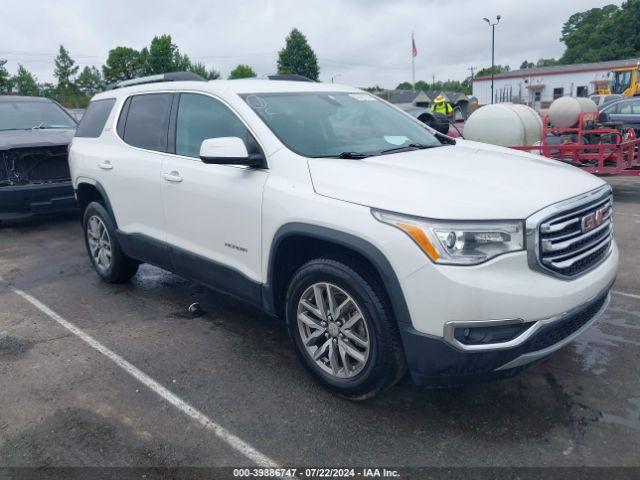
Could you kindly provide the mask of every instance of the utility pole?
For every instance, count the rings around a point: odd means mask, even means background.
[[[491,28],[492,30],[492,41],[491,48],[492,56],[491,54],[492,59],[491,64],[491,103],[494,104],[494,82],[495,50],[495,26],[499,24],[501,16],[497,14],[496,21],[492,23],[487,17],[483,18]]]
[[[477,68],[472,66],[467,69],[470,71],[470,84],[471,92],[473,95],[473,86],[474,74],[474,70]]]

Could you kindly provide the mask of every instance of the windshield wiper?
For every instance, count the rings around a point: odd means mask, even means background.
[[[338,155],[338,158],[345,159],[363,159],[368,157],[372,155],[368,154],[367,154],[359,152],[350,152],[346,151],[348,152],[343,152]]]
[[[383,154],[395,153],[405,151],[434,148],[440,145],[426,145],[418,143],[411,143],[411,144],[399,147],[392,148],[383,150],[378,153]]]

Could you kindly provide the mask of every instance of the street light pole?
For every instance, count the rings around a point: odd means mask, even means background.
[[[491,104],[495,103],[494,102],[494,82],[495,50],[495,26],[500,23],[501,16],[497,15],[495,23],[492,23],[487,17],[482,19],[487,22],[492,28],[492,42],[491,47],[492,51],[491,70]]]

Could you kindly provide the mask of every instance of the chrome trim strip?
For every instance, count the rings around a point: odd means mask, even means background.
[[[607,219],[605,223],[591,230],[573,237],[567,240],[563,240],[557,243],[552,243],[553,240],[547,239],[542,239],[542,249],[544,253],[551,253],[571,247],[575,244],[580,242],[592,236],[593,236],[595,240],[595,235],[607,229],[607,235],[612,231],[612,224],[610,220]]]
[[[550,354],[563,347],[572,341],[581,334],[600,318],[607,308],[610,302],[611,297],[611,293],[609,293],[603,305],[593,317],[584,325],[572,334],[559,342],[543,349],[537,351],[526,353],[497,368],[495,371],[505,370],[528,364],[549,355]]]
[[[526,322],[522,319],[504,319],[481,321],[450,321],[445,323],[443,337],[446,342],[458,349],[467,352],[474,352],[490,350],[501,350],[518,346],[525,342],[539,330],[544,326],[554,323],[578,312],[586,308],[603,294],[612,287],[613,281],[608,286],[584,302],[566,311],[548,318]],[[475,345],[466,345],[457,340],[454,336],[454,332],[456,328],[500,326],[505,325],[518,324],[520,323],[532,323],[532,326],[513,339],[507,342]]]
[[[546,234],[561,230],[570,224],[580,220],[581,214],[589,210],[607,205],[609,207],[611,207],[611,201],[609,198],[598,203],[592,204],[578,210],[562,216],[554,218],[551,222],[541,224],[541,230]],[[562,222],[559,226],[556,222]]]
[[[547,220],[565,211],[580,207],[585,204],[597,202],[606,198],[612,195],[612,189],[610,185],[603,185],[603,186],[591,191],[546,207],[531,215],[525,222],[525,232],[527,256],[529,267],[532,269],[559,279],[569,281],[580,277],[603,263],[610,255],[613,250],[613,241],[608,251],[599,262],[596,263],[576,276],[566,276],[545,267],[540,258],[540,238],[538,231],[541,224]]]
[[[559,255],[555,257],[549,257],[544,259],[543,262],[547,265],[551,265],[557,268],[561,269],[571,267],[575,263],[587,257],[597,251],[603,247],[608,243],[611,242],[611,238],[608,235],[600,241],[594,245],[593,244],[588,247],[588,250],[579,250],[576,255],[567,260],[557,260],[557,259],[567,255]]]

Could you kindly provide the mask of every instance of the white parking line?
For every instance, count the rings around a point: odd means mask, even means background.
[[[623,296],[640,300],[640,295],[632,294],[624,292],[616,291],[612,290],[612,294],[613,293],[617,295]]]
[[[639,214],[635,214],[623,212],[616,211],[615,213],[614,211],[614,216],[618,215],[629,216],[640,218],[640,216]]]
[[[224,428],[190,405],[133,365],[106,347],[70,322],[66,320],[34,297],[17,288],[9,287],[11,291],[22,297],[50,318],[85,342],[96,350],[104,355],[129,374],[165,400],[177,408],[214,434],[232,448],[246,457],[261,467],[280,468],[276,462]]]

